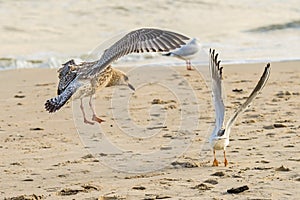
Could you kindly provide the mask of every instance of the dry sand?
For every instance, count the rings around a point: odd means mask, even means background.
[[[194,136],[188,150],[178,157],[177,162],[170,163],[163,169],[145,173],[129,173],[112,170],[119,165],[109,167],[96,157],[91,156],[79,136],[73,118],[72,107],[70,103],[55,114],[48,114],[44,109],[44,101],[55,95],[57,80],[56,69],[31,69],[4,71],[0,73],[0,93],[1,109],[0,132],[0,148],[1,152],[0,165],[1,175],[0,199],[24,195],[33,199],[160,199],[165,198],[178,199],[295,199],[300,196],[299,187],[300,176],[299,171],[300,156],[299,152],[300,106],[300,75],[299,62],[271,63],[271,77],[265,88],[249,109],[237,121],[236,125],[232,128],[231,141],[227,151],[229,166],[212,167],[212,151],[203,150],[203,145],[213,124],[214,116],[210,92],[197,71],[186,71],[184,67],[174,69],[189,82],[198,98],[198,104],[202,111],[198,116],[198,126],[196,131],[187,134]],[[115,124],[110,112],[112,87],[98,93],[96,98],[97,112],[107,121],[101,126],[108,137],[124,149],[135,151],[159,149],[163,151],[168,149],[163,147],[166,138],[170,140],[185,136],[175,131],[181,120],[178,116],[181,106],[175,96],[157,84],[149,84],[139,87],[131,99],[130,110],[133,121],[142,126],[154,119],[149,117],[149,112],[153,99],[159,99],[158,103],[168,113],[164,128],[155,136],[138,140],[127,137],[120,136],[120,129]],[[264,64],[248,64],[246,65],[225,65],[224,70],[224,84],[227,92],[226,107],[230,114],[252,90],[263,70]],[[247,185],[250,189],[239,194],[227,194],[227,190],[233,187],[237,187]],[[154,74],[141,73],[138,78],[146,79]],[[171,84],[176,80],[176,75],[165,80]],[[99,125],[86,126],[86,130],[95,130]],[[218,152],[217,157],[222,160],[222,152]],[[233,92],[234,89],[242,89],[242,92]],[[82,119],[75,120],[76,126]],[[130,77],[134,84],[136,78]]]

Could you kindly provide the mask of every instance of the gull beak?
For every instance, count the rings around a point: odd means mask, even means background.
[[[132,90],[135,91],[135,88],[129,83],[127,83],[128,87]]]

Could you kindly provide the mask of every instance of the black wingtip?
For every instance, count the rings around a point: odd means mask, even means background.
[[[268,64],[266,65],[264,70],[264,74],[268,72],[269,70],[270,72],[270,65],[271,67],[270,63],[266,63]]]
[[[223,80],[223,67],[220,67],[219,70],[221,80]]]
[[[161,55],[165,56],[171,56],[171,52],[167,53]]]
[[[214,58],[215,62],[218,63],[219,66],[219,63],[218,58],[219,54],[217,52]]]
[[[57,95],[60,95],[63,91],[62,90],[58,88],[57,91]]]
[[[53,101],[51,100],[53,99],[50,99],[46,101],[45,105],[45,109],[50,113],[56,112],[60,107]]]

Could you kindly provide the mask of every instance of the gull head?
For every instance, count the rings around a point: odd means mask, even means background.
[[[224,136],[225,132],[225,129],[221,129],[217,132],[217,136],[220,137]]]
[[[111,69],[113,70],[112,72],[112,76],[110,81],[109,82],[106,86],[107,87],[109,87],[119,85],[124,85],[128,86],[131,90],[135,91],[135,89],[131,83],[130,84],[128,76],[125,73],[121,71],[116,69]]]

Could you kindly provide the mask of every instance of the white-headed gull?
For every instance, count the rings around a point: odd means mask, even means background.
[[[196,38],[192,38],[186,45],[182,45],[181,47],[170,52],[162,55],[167,56],[171,56],[176,57],[178,58],[186,61],[187,70],[191,70],[191,64],[190,59],[192,59],[198,52],[200,48],[199,44],[198,43]]]
[[[248,108],[249,105],[253,100],[259,93],[263,88],[268,80],[270,73],[270,63],[267,64],[261,77],[256,86],[245,102],[239,107],[229,119],[225,126],[224,122],[225,110],[223,99],[222,78],[222,71],[223,67],[220,67],[220,62],[218,59],[218,54],[215,54],[215,50],[211,51],[210,49],[209,54],[209,65],[212,83],[212,98],[214,103],[215,111],[215,126],[211,135],[209,141],[213,150],[214,157],[213,166],[218,166],[218,160],[217,162],[215,151],[218,150],[223,150],[224,156],[224,163],[226,167],[228,164],[225,151],[229,143],[229,137],[231,128],[233,124],[239,115]]]

